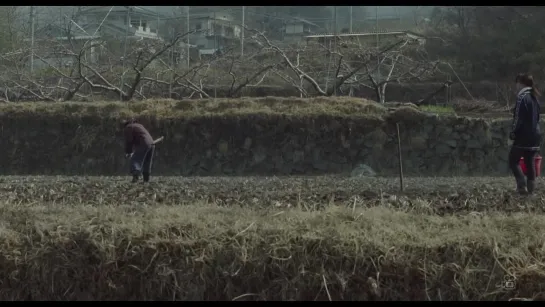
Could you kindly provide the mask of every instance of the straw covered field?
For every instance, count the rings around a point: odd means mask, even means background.
[[[477,300],[542,299],[545,288],[545,190],[539,180],[537,194],[527,198],[514,195],[514,180],[506,175],[508,120],[459,117],[453,114],[438,115],[415,106],[387,107],[361,100],[340,98],[301,99],[268,97],[256,99],[205,101],[149,101],[127,104],[109,103],[0,104],[0,172],[0,300]],[[138,116],[156,137],[164,134],[165,140],[158,148],[152,183],[131,185],[117,124],[120,117]],[[399,193],[396,124],[400,125],[405,172],[405,190]],[[378,177],[362,177],[351,172],[361,164],[371,165]]]
[[[513,195],[511,178],[406,178],[406,192],[398,194],[398,180],[385,178],[309,177],[212,177],[194,178],[160,177],[148,185],[129,185],[127,177],[7,177],[0,177],[1,205],[0,264],[4,273],[0,278],[0,299],[53,300],[424,300],[505,300],[513,298],[539,298],[545,283],[543,260],[545,223],[543,190],[528,199]]]

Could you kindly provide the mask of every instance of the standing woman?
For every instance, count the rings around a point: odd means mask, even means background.
[[[534,81],[532,76],[528,74],[518,74],[515,80],[518,92],[513,118],[512,130],[510,134],[510,139],[514,141],[509,154],[509,165],[515,177],[517,186],[517,190],[520,194],[533,193],[535,188],[535,179],[536,175],[535,168],[535,156],[539,152],[541,140],[541,134],[539,124],[540,114],[539,93],[534,85]],[[521,169],[519,163],[521,157],[524,157],[527,172],[526,179]]]

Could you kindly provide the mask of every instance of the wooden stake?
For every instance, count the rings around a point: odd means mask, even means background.
[[[403,170],[402,161],[401,144],[401,140],[399,127],[399,123],[396,123],[397,134],[398,144],[398,151],[399,169],[400,189],[400,190],[402,193],[404,188],[403,185]]]

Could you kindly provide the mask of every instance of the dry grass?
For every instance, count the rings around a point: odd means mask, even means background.
[[[51,205],[23,206],[1,202],[0,255],[2,269],[0,299],[53,300],[389,300],[505,300],[515,296],[532,297],[541,294],[544,282],[544,245],[545,218],[540,215],[517,214],[510,216],[499,214],[437,217],[416,212],[401,212],[379,207],[369,209],[332,207],[320,212],[304,212],[298,209],[274,210],[256,210],[233,207],[228,208],[202,203],[182,207],[162,206],[87,206],[83,203],[71,206]],[[508,291],[499,288],[506,275],[516,276],[516,290]]]
[[[166,118],[224,116],[267,115],[310,116],[317,116],[321,115],[359,117],[363,116],[382,117],[389,116],[397,121],[409,118],[417,121],[431,115],[452,116],[461,110],[459,105],[475,105],[467,101],[457,102],[451,107],[426,106],[418,107],[409,103],[389,103],[382,105],[370,100],[350,97],[316,97],[312,98],[284,97],[265,97],[259,98],[243,97],[234,99],[225,98],[192,100],[152,99],[140,101],[122,102],[61,102],[57,103],[37,102],[30,102],[0,105],[0,114],[7,116],[35,115],[39,117],[44,116],[59,116],[74,117],[115,118],[131,116],[154,116],[160,119]],[[480,109],[473,113],[464,111],[463,115],[479,115]],[[392,113],[387,110],[394,109]]]
[[[428,105],[427,105],[423,105],[425,106],[420,106],[420,110],[427,112],[441,114],[454,114],[456,113],[453,107],[451,106]]]
[[[543,295],[545,280],[544,246],[545,216],[519,208],[517,212],[501,212],[510,206],[529,207],[531,202],[543,203],[543,190],[525,203],[498,193],[513,180],[474,179],[427,179],[407,180],[408,194],[403,196],[376,194],[392,188],[395,181],[382,178],[363,180],[331,178],[280,178],[170,179],[175,183],[168,187],[126,184],[127,178],[46,178],[0,177],[0,190],[7,196],[0,203],[0,266],[4,273],[0,278],[0,300],[19,300],[506,300],[514,297],[535,298]],[[458,215],[437,216],[436,205],[459,207]],[[176,197],[157,202],[158,195],[166,189],[182,191]],[[505,276],[515,276],[515,289],[502,289]],[[276,203],[251,206],[252,202],[269,199]],[[416,194],[417,183],[430,190]],[[356,186],[366,190],[361,196]],[[369,189],[374,181],[375,194]],[[347,201],[335,201],[344,195]]]
[[[405,106],[397,108],[390,113],[388,118],[394,122],[415,122],[419,123],[433,115],[423,112],[413,107]]]
[[[135,115],[153,115],[165,118],[182,116],[186,117],[199,116],[228,115],[263,114],[308,115],[342,115],[347,116],[370,115],[381,115],[386,114],[386,108],[379,104],[368,100],[344,97],[312,98],[288,98],[276,97],[246,98],[234,99],[221,99],[183,100],[179,101],[166,99],[162,100],[149,100],[124,103],[118,102],[101,102],[29,103],[5,104],[0,106],[0,111],[6,115],[34,113],[44,115],[48,114],[72,116],[89,116],[112,117]]]
[[[452,102],[452,106],[455,111],[461,113],[475,113],[504,112],[509,110],[505,109],[505,105],[502,105],[497,102],[493,101],[477,100],[470,100],[456,99]]]

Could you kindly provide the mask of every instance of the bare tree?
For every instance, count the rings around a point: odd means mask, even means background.
[[[336,93],[341,94],[348,88],[356,85],[370,87],[375,91],[378,102],[384,103],[388,83],[397,82],[420,81],[425,78],[433,75],[439,62],[427,59],[424,51],[417,39],[406,37],[395,40],[377,50],[377,49],[361,43],[345,42],[338,39],[337,45],[342,46],[336,50],[332,50],[331,45],[321,44],[311,44],[288,49],[282,49],[268,39],[263,33],[253,30],[248,30],[254,33],[253,38],[260,44],[274,51],[280,58],[282,66],[274,68],[275,72],[291,85],[299,90],[304,97],[310,95],[305,84],[309,85],[315,94],[323,96],[330,96]],[[327,72],[332,74],[333,81],[329,82],[328,77],[319,66],[323,67],[323,59],[330,59],[331,64]],[[381,61],[378,66],[373,64],[380,55]],[[378,78],[379,68],[382,78]],[[289,73],[285,73],[286,68]]]
[[[72,34],[73,22],[68,22],[63,30],[65,34],[65,39],[61,41],[57,39],[40,39],[39,47],[33,55],[46,66],[46,77],[38,73],[30,76],[21,64],[28,55],[29,51],[1,55],[0,58],[4,60],[4,74],[1,78],[6,86],[12,90],[19,90],[38,100],[70,100],[75,97],[86,98],[80,91],[86,84],[91,94],[95,90],[110,91],[121,95],[123,100],[131,100],[135,94],[144,99],[141,83],[157,82],[162,81],[157,78],[149,78],[154,74],[153,69],[148,69],[154,64],[165,64],[164,55],[184,37],[191,32],[180,34],[166,42],[161,40],[149,41],[144,40],[131,42],[131,52],[126,56],[129,67],[127,71],[120,71],[120,65],[123,59],[116,50],[112,50],[108,40],[95,35],[88,34],[95,37],[85,41],[76,41]],[[128,81],[121,85],[117,86],[121,74],[126,74]],[[185,75],[204,66],[204,64],[190,69]],[[10,96],[6,92],[4,101],[10,101]],[[101,50],[98,58],[96,49]],[[174,81],[178,81],[182,77],[178,76]],[[171,66],[167,70],[174,70]]]
[[[374,47],[338,39],[335,50],[331,44],[316,44],[285,46],[271,40],[262,32],[246,28],[251,35],[245,41],[245,57],[240,59],[238,42],[217,51],[213,56],[193,59],[190,66],[177,62],[180,41],[197,31],[178,33],[167,40],[133,39],[128,40],[128,52],[123,58],[122,46],[116,38],[99,33],[87,33],[85,41],[75,36],[75,29],[82,30],[75,21],[79,13],[79,8],[75,6],[71,16],[66,16],[59,25],[63,37],[40,38],[34,51],[21,47],[15,52],[6,52],[0,55],[3,72],[0,76],[0,82],[4,88],[3,101],[26,99],[53,101],[63,101],[77,99],[103,99],[109,95],[120,97],[123,101],[168,95],[173,98],[211,97],[210,89],[215,88],[225,89],[222,95],[229,97],[240,97],[246,88],[269,85],[294,87],[304,97],[315,95],[325,96],[342,95],[352,88],[362,86],[373,88],[380,103],[385,101],[387,85],[392,82],[405,82],[413,80],[422,80],[432,75],[437,63],[429,60],[416,42],[406,37],[389,42],[378,50]],[[30,51],[41,65],[32,75],[25,67]],[[382,62],[376,66],[376,60],[380,56]]]
[[[399,47],[394,50],[382,53],[381,61],[377,68],[372,69],[367,66],[367,79],[362,79],[368,82],[359,82],[359,84],[373,89],[376,95],[376,100],[381,103],[384,103],[386,99],[386,89],[388,84],[392,82],[402,83],[427,81],[426,79],[434,76],[438,71],[439,61],[430,61],[426,56],[424,52],[418,48],[412,48],[412,50],[407,50],[410,46],[411,41],[405,40]],[[374,74],[372,72],[381,72]]]

